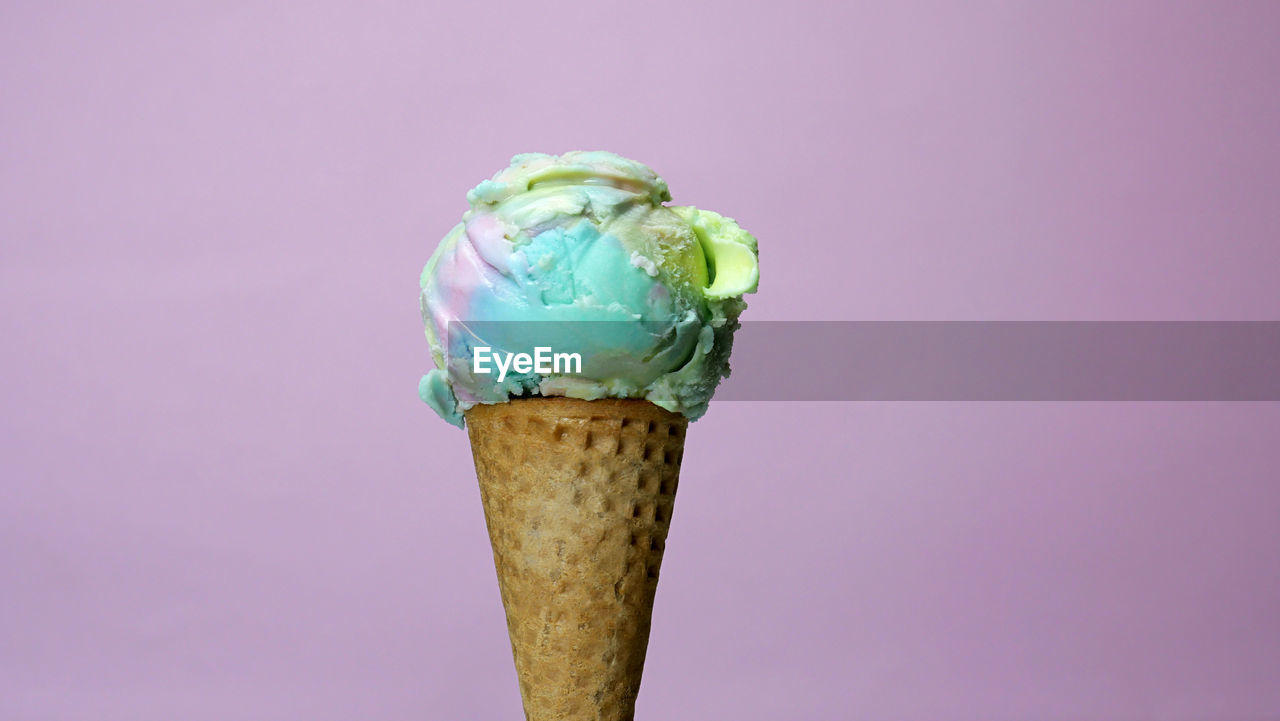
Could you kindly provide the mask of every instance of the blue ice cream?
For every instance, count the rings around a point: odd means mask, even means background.
[[[500,403],[519,396],[566,396],[583,399],[642,398],[694,420],[703,415],[719,381],[727,375],[732,336],[745,305],[742,295],[757,290],[757,241],[730,218],[688,206],[667,206],[670,196],[665,182],[646,166],[610,153],[577,151],[562,155],[524,154],[468,194],[470,209],[442,241],[421,274],[421,307],[436,368],[422,378],[419,395],[444,419],[461,427],[464,411],[478,403]],[[581,358],[579,364],[549,362],[521,367],[510,360],[520,354],[539,355],[538,348]],[[497,367],[504,355],[509,362],[505,374]]]

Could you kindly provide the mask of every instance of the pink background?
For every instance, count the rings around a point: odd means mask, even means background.
[[[760,237],[764,274],[747,319],[1280,319],[1280,246],[1280,5],[1272,2],[593,2],[7,2],[0,9],[0,530],[0,719],[97,721],[519,719],[518,693],[466,440],[415,397],[429,360],[415,302],[418,269],[465,207],[464,192],[521,151],[605,147],[649,163],[667,178],[677,199],[732,215]],[[643,719],[1280,719],[1280,407],[1273,403],[720,403],[692,428],[639,707]]]

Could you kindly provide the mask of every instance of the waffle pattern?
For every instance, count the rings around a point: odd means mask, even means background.
[[[645,401],[608,399],[590,401],[562,398],[533,398],[473,407],[466,416],[527,721],[632,721],[650,629],[652,605],[677,487],[687,420]]]

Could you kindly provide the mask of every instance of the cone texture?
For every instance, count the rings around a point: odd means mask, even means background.
[[[631,721],[644,663],[655,590],[677,486],[687,420],[645,401],[611,399],[527,398],[467,410],[466,418],[527,721]]]

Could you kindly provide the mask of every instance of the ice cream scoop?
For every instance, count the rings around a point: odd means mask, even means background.
[[[562,396],[587,400],[607,398],[642,399],[692,420],[703,415],[719,381],[727,374],[729,353],[745,293],[755,292],[758,279],[756,240],[729,218],[689,206],[670,206],[667,184],[648,167],[609,152],[579,151],[562,155],[526,154],[514,156],[510,166],[468,192],[470,208],[442,241],[421,274],[421,308],[436,367],[421,379],[419,395],[443,418],[460,427],[469,408],[531,396]],[[477,371],[476,358],[533,356],[538,349],[580,357],[578,366],[511,365],[501,374],[490,364]]]

